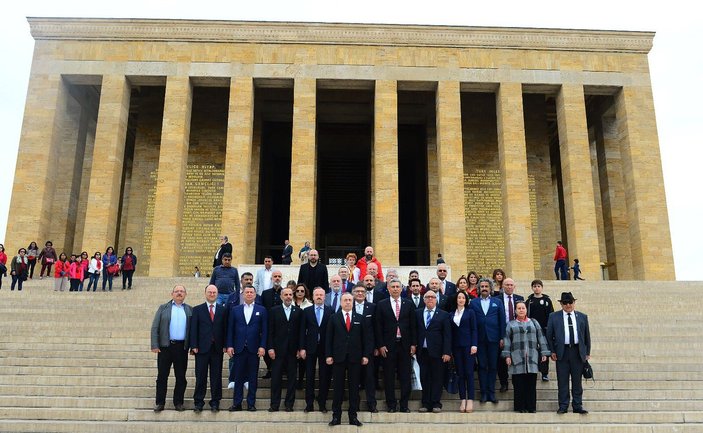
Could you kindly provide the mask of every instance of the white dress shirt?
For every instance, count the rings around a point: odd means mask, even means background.
[[[565,344],[578,344],[579,338],[576,320],[576,315],[574,310],[572,313],[563,312],[563,319],[565,334]],[[568,314],[571,314],[571,316],[573,327],[575,341],[570,343],[569,337]]]
[[[244,314],[246,323],[249,324],[251,318],[253,313],[254,307],[254,303],[250,304],[245,303],[243,309],[244,307]]]

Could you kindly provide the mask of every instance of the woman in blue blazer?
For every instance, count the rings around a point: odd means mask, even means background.
[[[477,324],[474,311],[468,308],[470,300],[466,292],[459,291],[456,296],[456,309],[453,314],[452,319],[453,323],[452,330],[453,354],[459,380],[459,394],[461,402],[459,411],[469,413],[473,411],[473,398],[475,393],[473,376],[475,357],[478,343]]]

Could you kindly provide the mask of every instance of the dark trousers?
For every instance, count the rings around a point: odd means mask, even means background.
[[[514,411],[519,411],[536,412],[536,385],[537,373],[528,373],[526,374],[514,374],[512,378],[514,390]]]
[[[100,275],[99,273],[92,273],[90,274],[89,275],[89,282],[86,291],[90,291],[91,286],[93,287],[93,291],[97,291],[98,283]]]
[[[344,395],[345,383],[345,379],[348,379],[349,401],[348,415],[350,420],[357,418],[357,414],[359,406],[359,396],[360,364],[347,361],[342,362],[335,362],[332,367],[334,384],[332,410],[333,412],[333,418],[341,418],[341,408]]]
[[[501,357],[501,353],[502,352],[498,351],[497,366],[497,374],[499,382],[502,388],[508,388],[508,367],[504,358]]]
[[[107,270],[107,266],[103,266],[103,273],[102,290],[105,291],[106,287],[106,283],[110,282],[109,283],[109,291],[112,291],[112,285],[113,275],[108,272]]]
[[[479,342],[477,354],[479,365],[479,382],[481,394],[481,398],[489,400],[495,399],[495,385],[497,369],[497,364],[499,349],[499,342],[485,342]]]
[[[395,380],[397,371],[400,383],[400,408],[404,409],[408,407],[408,402],[411,392],[410,379],[411,357],[409,350],[405,350],[400,342],[397,342],[388,348],[387,358],[383,358],[384,383],[386,403],[389,409],[396,409],[397,402],[395,396]]]
[[[37,260],[36,258],[28,261],[29,269],[29,277],[30,279],[33,278],[33,275]]]
[[[12,276],[11,290],[14,290],[16,285],[18,287],[18,291],[21,291],[23,286],[24,279],[22,275],[12,275],[11,278]]]
[[[558,280],[568,280],[568,267],[566,263],[566,260],[557,260],[555,263],[555,267],[554,269],[557,281]]]
[[[209,403],[211,407],[219,407],[219,403],[222,397],[222,379],[223,353],[221,348],[218,349],[213,346],[211,350],[207,353],[197,353],[195,356],[195,375],[196,381],[193,398],[195,406],[203,406],[207,388],[208,372],[209,370],[210,381],[211,399]]]
[[[376,392],[376,385],[378,382],[378,361],[377,357],[371,356],[367,365],[361,367],[360,373],[363,384],[363,388],[365,389],[365,394],[368,408],[373,408],[377,406],[377,402],[375,394]]]
[[[234,406],[241,405],[243,398],[243,384],[248,381],[247,403],[249,407],[255,407],[258,375],[259,358],[257,353],[251,353],[245,350],[234,355],[234,367],[235,375],[234,379],[235,383],[233,401]]]
[[[475,395],[474,374],[475,355],[470,355],[470,347],[455,347],[453,353],[458,379],[459,377],[459,395],[461,400],[466,399],[473,400]]]
[[[135,271],[133,270],[122,270],[122,288],[125,289],[125,287],[131,289],[132,285],[132,278]],[[127,285],[125,284],[128,283]]]
[[[42,263],[42,266],[40,272],[40,277],[44,276],[43,275],[45,270],[46,270],[46,276],[49,277],[51,273],[51,269],[53,265],[53,263]]]
[[[543,363],[540,359],[538,366],[540,373],[544,376],[548,375],[549,373],[549,369],[550,357],[547,357],[547,358]],[[542,328],[542,333],[545,337],[547,335],[546,332],[546,328]]]
[[[272,408],[278,409],[280,405],[283,374],[285,370],[287,377],[287,390],[284,403],[286,408],[293,407],[295,399],[295,395],[297,368],[297,360],[295,354],[288,354],[280,352],[272,361],[271,390],[270,404]]]
[[[558,385],[558,390],[559,408],[566,410],[568,408],[570,395],[570,382],[571,385],[572,409],[582,409],[582,393],[583,395],[582,381],[583,363],[581,359],[578,347],[576,345],[565,348],[563,358],[556,361],[556,366]]]
[[[430,410],[434,408],[442,408],[441,400],[442,390],[444,382],[444,376],[445,368],[441,358],[431,357],[426,349],[422,348],[420,352],[419,362],[420,368],[420,376],[422,387],[422,406]]]
[[[307,354],[306,361],[306,368],[307,380],[305,390],[305,399],[307,407],[312,407],[315,399],[314,390],[315,392],[315,370],[317,365],[319,380],[319,388],[317,400],[320,407],[326,407],[326,403],[329,391],[331,379],[331,367],[326,364],[326,357],[324,352],[318,344],[317,354]]]
[[[156,382],[156,404],[161,405],[165,404],[168,382],[171,366],[173,366],[174,373],[176,381],[173,396],[173,401],[174,405],[183,404],[184,400],[184,395],[187,385],[186,374],[188,354],[184,346],[184,342],[172,342],[169,347],[160,347],[160,351],[157,356],[157,362],[158,374]]]
[[[79,287],[82,280],[80,279],[75,278],[71,278],[70,281],[70,288],[69,290],[70,292],[79,291]]]

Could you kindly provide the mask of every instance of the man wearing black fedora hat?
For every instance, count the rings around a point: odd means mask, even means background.
[[[563,414],[567,412],[569,403],[570,381],[571,385],[572,408],[574,413],[587,414],[588,412],[583,408],[582,397],[583,392],[582,383],[582,376],[584,364],[590,357],[591,345],[589,325],[587,315],[575,311],[575,299],[571,292],[563,292],[559,301],[562,307],[561,311],[552,313],[549,317],[547,329],[547,341],[552,354],[552,360],[556,361],[559,406],[557,414]]]

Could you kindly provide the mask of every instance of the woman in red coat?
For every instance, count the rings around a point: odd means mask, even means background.
[[[0,290],[2,287],[2,278],[3,276],[7,276],[7,256],[5,252],[4,244],[0,244]]]
[[[68,283],[68,278],[69,264],[65,253],[61,253],[55,265],[54,270],[55,270],[54,277],[54,291],[64,291],[64,289]]]

